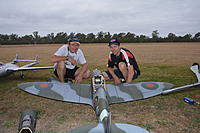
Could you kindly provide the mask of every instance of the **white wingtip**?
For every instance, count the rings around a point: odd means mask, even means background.
[[[198,82],[200,82],[200,77],[199,68],[199,64],[198,63],[194,63],[190,68],[193,73],[195,73],[195,74],[197,78]]]
[[[40,56],[36,55],[35,60],[38,61],[39,57]]]
[[[16,52],[16,56],[15,58],[16,60],[20,57],[19,56]]]
[[[14,64],[18,62],[19,55],[16,53],[16,55],[12,62]]]

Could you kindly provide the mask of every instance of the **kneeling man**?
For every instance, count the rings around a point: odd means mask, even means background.
[[[140,74],[140,71],[138,65],[134,56],[128,49],[120,47],[120,42],[115,39],[113,39],[109,42],[110,52],[107,66],[108,68],[106,72],[103,72],[104,78],[108,80],[109,79],[113,79],[115,84],[116,84],[125,83],[123,82],[130,83],[133,79],[137,78]],[[113,69],[114,67],[114,66],[118,69]]]
[[[55,63],[55,67],[54,74],[58,77],[61,82],[67,82],[72,79],[75,80],[75,83],[80,83],[84,78],[88,78],[90,75],[90,71],[88,70],[88,66],[84,55],[81,49],[79,49],[80,45],[80,40],[77,38],[72,38],[68,40],[68,46],[67,44],[60,47],[54,54],[52,58],[52,62]],[[81,63],[82,67],[78,67],[77,65]]]

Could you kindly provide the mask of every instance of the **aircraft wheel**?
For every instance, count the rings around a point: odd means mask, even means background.
[[[22,79],[26,78],[25,77],[24,74],[21,74],[20,77]]]

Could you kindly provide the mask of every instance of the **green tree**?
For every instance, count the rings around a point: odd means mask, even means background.
[[[168,36],[169,39],[175,39],[176,37],[176,35],[172,33],[169,33]]]
[[[59,43],[63,44],[67,42],[67,37],[68,39],[67,34],[68,33],[60,32],[58,33],[57,33],[54,39],[55,43]]]
[[[54,33],[49,33],[51,34],[47,34],[46,40],[47,39],[46,41],[49,43],[54,43],[54,39],[55,39]],[[44,39],[44,41],[45,41],[45,40]]]
[[[38,33],[38,31],[35,31],[33,32],[34,44],[37,44],[39,41],[40,37]]]
[[[95,39],[95,35],[92,33],[88,33],[86,36],[87,42],[93,42]]]
[[[9,41],[9,35],[5,34],[7,35],[0,34],[0,44],[7,44]]]
[[[187,40],[189,40],[193,37],[192,36],[191,34],[186,34],[186,36],[185,34],[183,38]]]
[[[74,36],[78,38],[79,38],[81,42],[85,42],[86,38],[86,35],[83,33],[78,33]]]
[[[155,39],[159,38],[159,34],[158,30],[156,30],[152,32],[152,38]]]
[[[99,40],[104,38],[104,32],[100,31],[101,32],[98,32],[96,36],[97,36],[97,40],[98,38]]]
[[[200,39],[200,32],[199,32],[194,35],[194,39]]]
[[[68,38],[72,38],[75,37],[75,33],[73,32],[71,32],[68,37]]]
[[[34,39],[32,35],[24,35],[26,36],[22,36],[21,39],[21,43],[24,44],[32,44],[34,41]]]
[[[112,36],[109,31],[108,33],[107,31],[107,34],[106,32],[104,38],[108,40],[110,40]]]
[[[126,35],[126,33],[119,33],[118,35],[118,39],[123,39]]]

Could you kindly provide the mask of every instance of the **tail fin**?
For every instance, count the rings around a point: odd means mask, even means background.
[[[36,55],[35,59],[36,60],[34,61],[39,63],[38,58],[39,60],[39,56],[37,55]]]
[[[18,62],[19,55],[17,53],[16,56],[13,60],[12,63],[15,64]]]
[[[16,54],[15,60],[18,60],[19,56],[20,55]]]
[[[111,117],[111,112],[109,112],[108,115],[108,117],[105,117],[102,122],[103,124],[104,129],[105,133],[111,133],[111,128],[112,124]]]
[[[194,63],[190,68],[193,73],[195,73],[195,74],[197,78],[198,82],[200,82],[200,77],[199,68],[200,68],[198,63]]]

